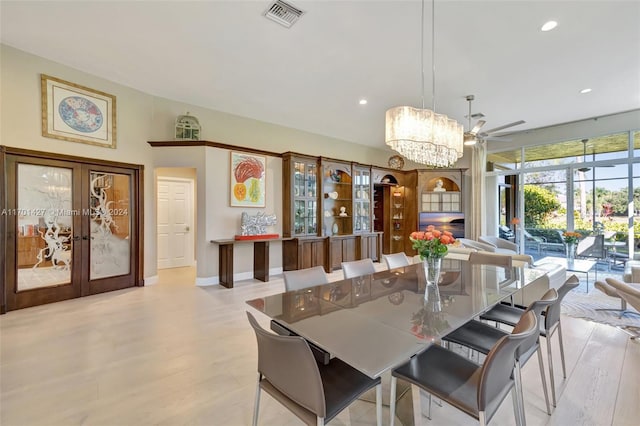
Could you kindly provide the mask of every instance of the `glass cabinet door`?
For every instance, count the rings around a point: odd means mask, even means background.
[[[303,161],[294,161],[293,166],[293,235],[313,235],[317,234],[317,168],[316,164]]]
[[[355,171],[354,198],[354,232],[368,232],[372,230],[371,221],[371,200],[372,196],[371,187],[371,172],[367,169],[356,168]]]
[[[349,235],[353,233],[354,220],[355,214],[352,210],[356,206],[353,202],[353,185],[351,164],[336,162],[325,162],[322,167],[323,173],[322,179],[323,195],[323,224],[322,235],[328,236]]]

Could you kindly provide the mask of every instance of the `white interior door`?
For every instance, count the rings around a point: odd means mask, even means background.
[[[159,177],[157,187],[157,233],[158,269],[188,266],[192,266],[194,262],[193,202],[193,180],[187,179]]]

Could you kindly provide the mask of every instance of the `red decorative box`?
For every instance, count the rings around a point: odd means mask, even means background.
[[[245,235],[247,236],[237,235],[235,236],[235,240],[252,240],[271,239],[275,239],[279,238],[279,234],[261,234],[259,235]]]

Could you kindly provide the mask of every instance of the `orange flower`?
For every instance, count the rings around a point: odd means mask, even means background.
[[[413,244],[413,248],[419,253],[422,259],[436,257],[441,258],[445,256],[448,251],[447,245],[455,243],[456,241],[452,233],[448,231],[441,231],[436,229],[434,225],[428,225],[425,232],[417,231],[410,233],[410,239]]]
[[[447,245],[452,243],[453,241],[451,237],[447,235],[444,235],[440,237],[440,242],[443,244]]]

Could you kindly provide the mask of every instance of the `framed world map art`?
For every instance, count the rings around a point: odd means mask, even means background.
[[[116,148],[116,97],[103,92],[42,74],[41,79],[42,103],[42,136],[69,141],[85,143],[110,148]]]

